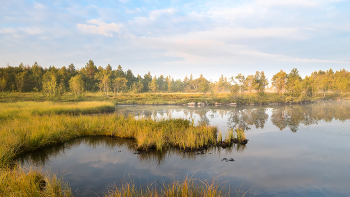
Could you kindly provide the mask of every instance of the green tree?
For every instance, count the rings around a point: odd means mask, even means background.
[[[100,83],[102,86],[105,94],[108,96],[108,92],[109,88],[110,80],[112,72],[108,67],[107,65],[106,69],[103,69],[103,68],[97,73],[96,78],[96,79],[100,81]]]
[[[274,75],[273,74],[272,81],[272,85],[276,90],[279,94],[283,94],[285,92],[287,80],[287,75],[282,69],[281,71]]]
[[[152,80],[152,77],[149,71],[148,73],[144,75],[144,79],[142,80],[143,86],[144,87],[143,92],[148,92],[150,89],[149,85]]]
[[[82,79],[81,75],[77,75],[73,77],[69,80],[69,87],[71,91],[72,91],[75,96],[76,97],[77,97],[81,94],[83,93],[84,89],[84,81]]]
[[[186,76],[188,75],[186,75],[183,81],[183,86],[185,91],[188,92],[190,91],[190,85],[189,78]]]
[[[321,80],[319,84],[319,86],[323,93],[323,100],[325,97],[325,95],[328,90],[331,90],[332,86],[332,80],[330,76],[326,75],[324,75]]]
[[[237,98],[238,94],[240,91],[240,86],[237,84],[233,84],[235,85],[231,85],[230,92],[232,97],[233,96],[235,98]]]
[[[302,82],[302,89],[306,94],[307,95],[311,97],[313,96],[313,90],[314,78],[312,76],[308,77],[310,76],[306,76]]]
[[[22,92],[24,84],[25,84],[27,71],[23,71],[21,72],[16,74],[15,76],[16,84],[18,91]]]
[[[236,83],[235,80],[235,78],[238,82],[237,83],[239,86],[239,90],[240,94],[242,94],[245,88],[244,83],[246,79],[245,80],[245,76],[240,73],[234,78],[232,76],[231,81],[235,83]]]
[[[301,93],[302,85],[301,83],[302,79],[300,75],[299,76],[299,71],[295,68],[291,70],[291,71],[287,76],[286,90],[293,96],[297,96]]]
[[[340,77],[342,78],[338,78],[336,82],[337,84],[337,88],[339,92],[340,90],[341,94],[349,89],[350,84],[349,80],[345,77]]]
[[[125,74],[121,66],[122,65],[119,65],[116,71],[116,77],[118,77],[125,78]]]
[[[137,84],[137,92],[140,93],[142,92],[143,88],[143,84],[140,80]]]
[[[0,88],[2,89],[2,93],[6,87],[6,84],[7,82],[4,76],[3,76],[1,80],[0,81]]]
[[[268,86],[268,80],[265,75],[263,71],[259,72],[260,71],[256,71],[256,74],[254,75],[253,86],[254,88],[259,94],[264,93],[265,88]]]
[[[117,97],[118,95],[119,89],[123,89],[126,85],[127,83],[127,79],[122,77],[119,77],[115,78],[113,83],[114,91],[114,97],[115,95],[116,89],[117,91]]]
[[[197,79],[196,79],[198,84],[198,88],[199,92],[201,92],[205,94],[209,91],[210,83],[210,81],[209,81],[202,76],[204,75],[202,75]]]
[[[43,79],[42,85],[44,94],[46,94],[50,97],[55,96],[56,92],[57,84],[57,80],[56,73],[53,71],[49,71],[44,74]]]
[[[143,88],[143,84],[141,82],[137,82],[137,84],[135,81],[131,88],[131,91],[134,93],[138,93],[142,92]]]
[[[156,76],[154,76],[151,82],[150,81],[148,85],[150,90],[154,92],[154,93],[158,91],[158,86],[156,78]]]
[[[248,75],[246,79],[244,81],[244,85],[251,95],[251,93],[254,87],[254,76],[252,75]]]
[[[39,63],[35,62],[31,69],[32,71],[32,76],[34,83],[34,87],[36,87],[40,92],[42,88],[42,86],[43,69],[40,65],[37,64]]]
[[[81,71],[84,75],[84,79],[83,79],[86,85],[86,89],[89,91],[94,91],[94,90],[96,86],[94,85],[98,82],[97,81],[95,78],[96,73],[97,75],[98,70],[93,61],[94,60],[89,60],[89,61]]]
[[[166,78],[166,79],[168,91],[170,94],[172,87],[172,81],[170,75],[167,77]]]

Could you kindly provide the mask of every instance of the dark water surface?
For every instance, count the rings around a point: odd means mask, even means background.
[[[116,184],[120,184],[122,180],[133,181],[139,186],[144,186],[154,183],[162,183],[180,179],[186,175],[203,180],[218,177],[218,183],[225,182],[225,186],[250,192],[245,196],[350,196],[350,101],[326,101],[303,105],[273,106],[216,107],[212,106],[200,108],[196,107],[192,108],[185,106],[117,106],[117,112],[125,114],[131,114],[137,117],[150,117],[160,119],[170,117],[193,118],[196,123],[203,123],[216,126],[222,131],[224,136],[229,128],[244,127],[249,144],[224,149],[220,148],[208,149],[205,154],[183,153],[178,150],[169,150],[162,152],[153,152],[145,154],[134,154],[134,141],[107,137],[95,137],[81,138],[59,145],[43,149],[26,155],[19,160],[25,165],[33,165],[55,172],[70,184],[75,196],[92,196],[101,195],[107,187]],[[234,158],[234,162],[226,162],[223,158]]]

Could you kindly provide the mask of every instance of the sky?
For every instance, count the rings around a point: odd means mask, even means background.
[[[98,66],[106,67],[109,63],[115,70],[120,64],[124,70],[131,69],[135,75],[143,75],[150,71],[152,75],[170,75],[175,79],[181,79],[192,74],[195,79],[201,74],[206,78],[216,82],[221,75],[231,77],[241,73],[245,75],[255,74],[256,71],[263,71],[270,78],[281,69],[288,73],[295,67],[303,77],[314,71],[331,69],[336,70],[344,69],[350,70],[350,0],[234,0],[202,1],[178,0],[167,1],[155,0],[121,0],[117,1],[95,0],[76,1],[62,0],[41,1],[27,0],[0,0],[0,67],[17,66],[21,63],[33,65],[35,61],[43,67],[53,66],[58,67],[67,66],[72,63],[78,68],[83,68],[90,59]]]

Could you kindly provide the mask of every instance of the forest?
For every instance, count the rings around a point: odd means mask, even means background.
[[[229,93],[236,97],[243,93],[249,94],[256,93],[260,95],[266,92],[272,92],[294,96],[299,96],[302,94],[312,98],[317,93],[323,93],[324,97],[327,92],[336,92],[341,94],[350,91],[350,72],[344,69],[335,72],[331,69],[324,71],[316,71],[303,78],[300,76],[299,71],[295,68],[288,73],[282,70],[273,76],[270,83],[263,71],[258,71],[254,74],[245,76],[241,74],[227,77],[222,75],[217,81],[209,81],[202,75],[198,78],[194,79],[191,74],[183,79],[175,79],[170,76],[152,76],[150,71],[142,77],[138,73],[136,77],[130,69],[126,71],[119,65],[117,70],[113,70],[111,65],[109,64],[104,68],[100,66],[96,66],[93,60],[89,60],[85,67],[77,70],[73,64],[59,68],[52,66],[48,68],[44,68],[36,62],[31,66],[22,63],[17,67],[9,66],[0,68],[0,88],[2,92],[40,92],[49,97],[57,97],[69,92],[78,97],[85,92],[102,92],[107,96],[118,96],[120,92],[127,93],[142,93],[146,92],[157,93],[176,93],[180,92],[194,93],[198,92],[216,94],[223,92]]]

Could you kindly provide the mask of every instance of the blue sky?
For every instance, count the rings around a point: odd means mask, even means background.
[[[247,75],[263,70],[270,77],[282,69],[288,73],[293,68],[297,68],[303,77],[314,71],[332,68],[335,70],[344,69],[350,70],[350,1],[334,0],[282,0],[208,1],[189,1],[175,0],[171,1],[131,0],[108,1],[104,0],[76,1],[58,0],[48,1],[0,0],[0,67],[8,65],[17,66],[21,63],[32,65],[36,60],[43,68],[52,65],[57,67],[68,66],[71,62],[78,68],[83,67],[91,58],[98,67],[110,64],[115,70],[119,64],[124,70],[131,69],[135,75],[139,74],[143,75],[149,71],[154,75],[172,75],[176,80],[192,73],[195,78],[202,74],[208,79],[217,80],[222,73],[229,78],[240,73]]]

